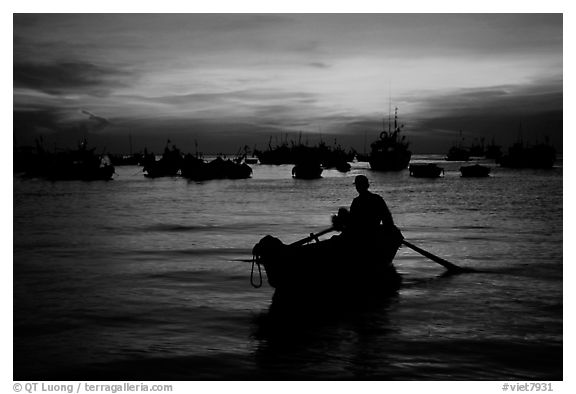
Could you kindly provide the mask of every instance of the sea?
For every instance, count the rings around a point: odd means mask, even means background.
[[[13,379],[20,381],[115,380],[142,381],[563,381],[563,174],[562,159],[551,170],[507,169],[485,160],[478,161],[493,168],[489,178],[461,178],[459,168],[466,163],[444,161],[439,155],[414,155],[412,163],[435,162],[445,169],[443,177],[431,179],[409,177],[408,170],[388,173],[370,171],[368,163],[354,162],[348,174],[326,169],[321,180],[293,180],[290,165],[253,165],[252,179],[196,182],[177,177],[147,179],[139,166],[117,167],[113,181],[52,181],[13,176]],[[393,261],[404,280],[397,294],[363,305],[340,305],[338,300],[284,313],[274,306],[274,289],[267,284],[265,272],[261,289],[251,286],[252,247],[268,233],[288,244],[331,226],[331,217],[341,207],[348,207],[356,194],[352,179],[361,173],[368,176],[372,191],[383,196],[406,240],[450,262],[478,272],[447,275],[444,267],[404,246]]]

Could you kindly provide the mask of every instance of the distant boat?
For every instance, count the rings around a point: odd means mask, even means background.
[[[343,167],[340,163],[352,161],[356,153],[353,149],[347,152],[339,145],[335,144],[334,148],[328,146],[322,141],[316,146],[308,146],[300,141],[296,144],[293,140],[290,145],[285,141],[280,145],[272,147],[270,139],[268,150],[264,151],[254,150],[254,154],[258,159],[261,164],[270,164],[274,165],[289,164],[297,164],[303,161],[312,158],[317,161],[325,168],[330,168]]]
[[[115,172],[115,169],[107,155],[99,155],[94,152],[95,148],[89,148],[85,139],[76,150],[68,150],[64,152],[52,153],[46,152],[39,141],[37,141],[37,154],[29,156],[29,161],[25,168],[25,175],[33,177],[39,177],[49,179],[54,181],[65,180],[80,180],[84,181],[105,180],[111,180]]]
[[[488,177],[491,171],[490,167],[484,166],[477,164],[469,166],[464,166],[460,167],[461,176],[464,177]]]
[[[322,175],[323,170],[320,164],[316,162],[302,162],[295,165],[292,170],[292,177],[299,179],[316,179],[321,178],[321,173]]]
[[[379,140],[374,141],[371,145],[371,150],[369,158],[370,168],[376,171],[399,171],[408,167],[412,153],[408,148],[410,143],[405,141],[405,136],[399,137],[403,125],[399,126],[397,114],[399,108],[395,108],[394,131],[391,131],[389,125],[389,132],[382,131],[379,136]]]
[[[485,149],[485,157],[488,159],[499,160],[502,156],[501,148],[500,146],[495,144],[494,139],[493,139],[490,145],[488,145]]]
[[[169,145],[170,141],[168,140],[162,156],[160,160],[156,161],[155,156],[156,155],[150,154],[145,150],[143,165],[144,176],[149,178],[166,177],[173,177],[177,176],[184,160],[181,152],[174,144],[170,150]]]
[[[520,142],[515,144],[509,148],[507,155],[502,156],[499,162],[500,166],[512,168],[527,168],[548,169],[553,167],[556,160],[556,150],[546,140],[546,143],[529,146],[524,146],[524,144]]]
[[[271,146],[271,138],[268,145],[268,150],[264,151],[254,150],[254,154],[258,159],[261,164],[272,165],[291,164],[295,163],[293,154],[291,149],[286,142],[281,145],[274,147]]]
[[[141,153],[134,153],[136,154],[120,155],[109,155],[111,161],[114,166],[124,166],[133,165],[135,166],[141,164],[143,161],[144,155]]]
[[[424,178],[435,178],[440,177],[441,174],[445,174],[443,168],[439,167],[436,164],[430,163],[426,164],[410,164],[409,170],[410,176]]]
[[[471,156],[471,149],[467,148],[463,145],[464,138],[462,136],[462,131],[459,132],[461,141],[457,145],[455,144],[449,149],[445,158],[446,161],[468,161]],[[478,150],[480,149],[475,149]]]
[[[445,159],[447,161],[468,161],[470,158],[470,152],[468,149],[458,146],[452,146],[449,150]]]
[[[344,161],[337,163],[335,167],[339,172],[348,172],[351,170],[351,166],[348,162]]]
[[[318,146],[313,148],[313,157],[318,160],[324,169],[330,169],[334,168],[341,172],[347,172],[352,168],[348,162],[353,161],[356,152],[353,150],[346,152],[341,146],[337,144],[335,140],[333,149],[322,142]]]
[[[233,161],[229,159],[224,160],[220,156],[209,162],[207,162],[197,157],[190,155],[185,156],[181,171],[181,176],[196,181],[202,181],[218,179],[246,179],[251,177],[253,169],[239,158]]]
[[[485,147],[485,139],[481,138],[479,143],[477,138],[474,143],[468,148],[469,153],[471,157],[484,157],[486,152]]]
[[[370,158],[370,155],[368,154],[356,154],[356,157],[355,157],[358,162],[369,162]]]

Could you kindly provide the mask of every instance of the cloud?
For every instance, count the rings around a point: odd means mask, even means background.
[[[94,114],[86,110],[82,109],[81,112],[89,116],[89,120],[93,121],[93,127],[91,131],[93,132],[102,130],[112,123],[107,119],[103,117]]]
[[[62,108],[45,105],[43,106],[37,106],[32,109],[14,109],[13,114],[13,129],[14,133],[20,140],[29,142],[38,135],[48,134],[53,135],[67,135],[76,136],[84,134],[93,134],[101,131],[113,124],[109,120],[82,109]],[[89,115],[87,119],[85,115]]]
[[[15,135],[34,135],[38,133],[53,133],[62,128],[63,126],[62,119],[57,110],[53,109],[36,109],[34,110],[17,110],[13,112],[13,128]]]
[[[103,95],[121,86],[128,86],[128,81],[132,78],[132,74],[119,69],[80,61],[68,61],[53,63],[29,63],[23,62],[14,64],[14,88],[26,88],[36,90],[50,94],[81,93],[89,92],[96,95]]]
[[[459,140],[459,131],[469,141],[482,138],[489,140],[496,138],[498,144],[509,145],[519,138],[519,129],[521,124],[524,138],[533,142],[538,140],[542,141],[545,136],[550,137],[553,143],[558,149],[562,150],[563,97],[562,80],[550,78],[532,81],[524,85],[507,85],[473,89],[461,89],[434,95],[420,95],[418,100],[413,100],[412,104],[420,109],[407,120],[410,127],[407,129],[417,141],[421,141],[422,150],[432,147],[448,146]]]
[[[487,113],[492,115],[513,116],[520,117],[533,113],[543,113],[561,111],[563,104],[563,90],[561,78],[555,79],[551,78],[532,81],[526,84],[496,86],[483,88],[465,89],[459,89],[441,93],[420,95],[418,99],[412,101],[418,104],[423,114],[422,119],[433,119],[453,117],[462,118],[468,116],[473,116],[477,117]]]
[[[328,63],[320,62],[312,62],[308,63],[309,66],[314,68],[325,69],[330,68],[330,65],[326,64]]]
[[[286,131],[348,135],[362,143],[367,133],[369,141],[381,128],[391,95],[400,109],[408,138],[419,141],[444,143],[459,132],[484,133],[514,128],[522,118],[539,127],[557,129],[563,101],[561,78],[529,82],[534,75],[562,75],[562,14],[520,14],[284,14],[280,15],[220,14],[14,14],[14,131],[103,130],[100,136],[126,133],[127,127],[161,135],[167,129],[178,135],[200,131],[224,143],[233,139],[216,137],[233,129],[253,137],[255,129],[264,134]]]

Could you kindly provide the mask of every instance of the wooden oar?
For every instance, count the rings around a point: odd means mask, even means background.
[[[460,267],[427,251],[422,249],[403,239],[401,243],[437,263],[447,268],[450,273],[476,272],[478,271],[468,268]]]
[[[333,231],[337,231],[335,227],[331,227],[326,229],[315,234],[311,233],[310,236],[290,244],[287,246],[299,246],[307,243],[318,238],[320,236]]]
[[[408,247],[426,257],[439,264],[443,266],[451,273],[479,272],[473,269],[460,267],[448,261],[425,250],[420,248],[413,244],[403,239],[402,244]],[[311,233],[309,236],[298,241],[292,243],[287,246],[298,246],[303,245],[309,242],[318,238],[318,237],[333,231],[339,231],[333,226],[315,234]],[[253,260],[244,260],[249,262]]]
[[[310,236],[307,237],[298,241],[292,243],[286,246],[300,246],[305,244],[311,241],[315,240],[319,237],[323,235],[333,231],[337,231],[335,227],[330,227],[315,234],[311,233]],[[230,261],[250,262],[254,261],[251,259],[234,259]]]
[[[446,260],[427,251],[422,249],[411,243],[403,239],[401,243],[426,257],[439,264],[443,266],[451,273],[477,272],[478,271],[468,268],[464,268],[456,265]],[[288,245],[289,246],[299,246],[307,243],[318,238],[320,236],[333,231],[337,231],[334,226],[319,232],[311,235],[303,239]]]

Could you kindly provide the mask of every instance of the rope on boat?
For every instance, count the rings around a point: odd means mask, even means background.
[[[253,256],[250,281],[252,286],[255,288],[260,288],[263,284],[261,268],[260,260],[260,256],[254,255]],[[256,284],[254,277],[254,266],[256,265],[258,266],[259,280]]]
[[[277,254],[278,252],[283,250],[284,244],[277,238],[267,235],[260,240],[254,247],[252,251],[253,256],[250,282],[254,288],[259,288],[262,286],[263,282],[261,265],[263,265],[265,260]],[[258,280],[255,281],[254,266],[258,264]],[[264,266],[265,270],[266,266]]]

